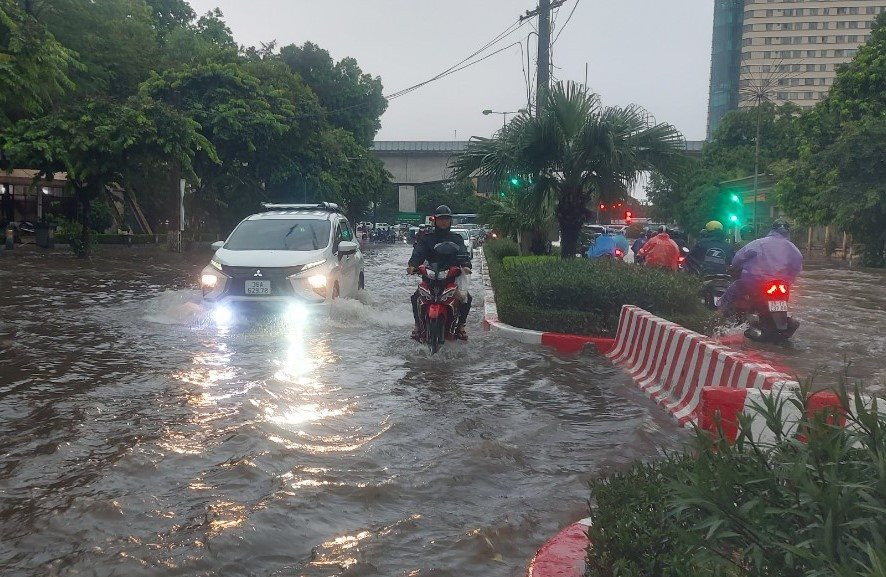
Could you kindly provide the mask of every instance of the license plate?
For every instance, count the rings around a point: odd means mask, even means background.
[[[769,301],[768,305],[770,312],[788,312],[788,301]]]
[[[250,281],[245,281],[245,295],[271,295],[271,281]]]

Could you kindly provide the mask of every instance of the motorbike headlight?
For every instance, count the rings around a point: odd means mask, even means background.
[[[203,274],[201,277],[201,283],[203,287],[210,288],[214,288],[218,283],[219,279],[217,275],[211,274]]]
[[[308,282],[312,288],[317,289],[325,288],[328,281],[326,275],[320,274],[316,274],[318,275],[313,275],[308,278]]]

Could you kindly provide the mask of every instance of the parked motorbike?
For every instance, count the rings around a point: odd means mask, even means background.
[[[421,332],[420,342],[426,344],[432,354],[437,353],[447,340],[455,340],[459,304],[456,298],[456,278],[463,273],[459,266],[439,265],[422,265],[417,269],[420,276],[418,307],[421,324]],[[444,257],[451,257],[452,262],[460,248],[453,242],[444,242],[435,246],[436,253]]]

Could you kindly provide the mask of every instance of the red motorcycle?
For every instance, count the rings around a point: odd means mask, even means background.
[[[462,274],[461,268],[457,266],[439,268],[427,265],[422,265],[417,268],[422,280],[419,286],[418,310],[421,323],[420,341],[428,346],[432,354],[436,353],[447,340],[455,340],[459,303],[456,299],[456,278]]]

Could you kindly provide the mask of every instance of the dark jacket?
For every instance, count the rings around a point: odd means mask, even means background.
[[[456,233],[435,228],[416,240],[411,258],[409,259],[408,266],[417,267],[427,262],[430,264],[440,264],[444,266],[471,266],[471,260],[463,237]],[[434,247],[438,244],[447,241],[453,242],[460,247],[460,252],[455,258],[455,262],[450,262],[440,263],[440,256],[435,252]]]
[[[691,250],[687,258],[690,271],[705,275],[726,274],[727,268],[732,262],[734,255],[734,251],[731,245],[725,241],[721,235],[716,235],[699,240]]]

